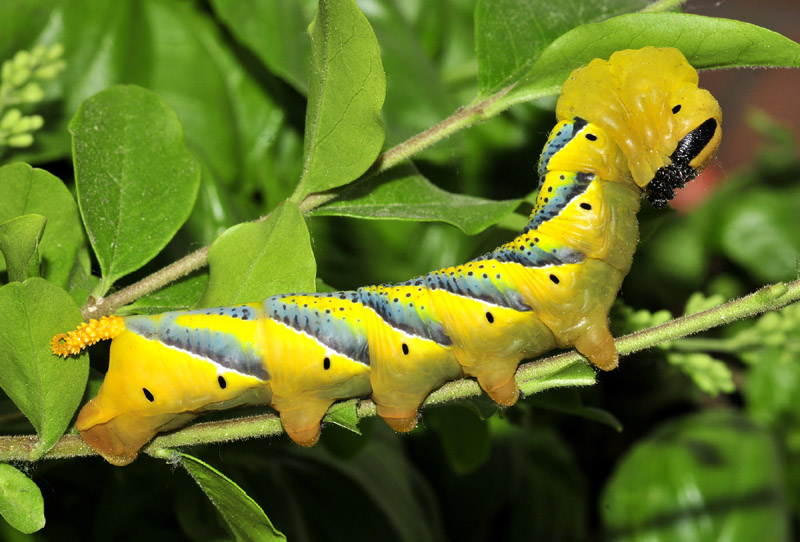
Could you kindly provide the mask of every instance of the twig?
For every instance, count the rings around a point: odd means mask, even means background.
[[[786,306],[800,300],[800,279],[789,283],[779,283],[767,286],[749,295],[699,313],[675,319],[669,322],[616,339],[615,344],[620,354],[624,355],[636,352],[695,333]],[[278,418],[274,413],[212,422],[197,423],[175,432],[157,437],[144,451],[151,455],[159,455],[163,449],[205,443],[224,442],[248,438],[274,436],[283,432]],[[516,374],[517,381],[521,387],[537,387],[537,383],[542,383],[541,388],[569,385],[589,385],[588,380],[558,379],[559,375],[586,360],[576,352],[572,351],[521,365]],[[423,404],[423,408],[460,401],[482,394],[476,382],[469,379],[461,379],[446,384],[430,394]],[[30,455],[38,443],[38,437],[32,435],[0,437],[0,461],[30,461]],[[66,435],[45,455],[44,459],[93,455],[92,451],[75,435]],[[353,400],[357,419],[376,416],[375,405],[370,399]]]

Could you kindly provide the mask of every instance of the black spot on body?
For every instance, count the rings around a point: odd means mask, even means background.
[[[407,344],[403,342],[402,346],[402,350],[404,355],[408,355],[409,353],[409,348]]]
[[[154,402],[154,397],[152,393],[146,388],[142,388],[142,390],[146,399],[150,402]]]
[[[597,141],[597,139],[598,139],[596,135],[591,133],[589,133],[585,136],[587,140],[592,141]]]
[[[559,284],[560,282],[560,281],[556,275],[552,274],[550,274],[549,277],[551,281],[555,284]]]
[[[324,370],[329,370],[331,366],[331,361],[329,357],[325,357],[323,361],[323,366]]]
[[[677,114],[681,109],[681,105],[679,104],[672,108],[672,112],[673,114]]]
[[[222,389],[224,389],[227,387],[227,383],[225,379],[222,375],[219,375],[217,380],[218,380],[219,387]]]
[[[485,315],[487,320],[490,324],[494,323],[494,317],[492,313],[490,312],[486,312]]]
[[[585,210],[591,210],[592,208],[591,204],[584,202],[580,204],[580,207]]]

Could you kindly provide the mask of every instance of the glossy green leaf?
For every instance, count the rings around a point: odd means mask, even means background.
[[[286,202],[278,208],[264,222],[240,224],[229,229],[211,246],[208,257],[210,273],[208,286],[198,306],[218,306],[260,301],[270,295],[295,291],[312,292],[315,284],[316,266],[305,221],[296,205]]]
[[[388,219],[414,221],[441,221],[455,226],[468,234],[475,234],[496,223],[519,205],[520,200],[493,201],[475,197],[446,192],[433,184],[420,174],[413,165],[406,164],[388,171],[376,177],[343,190],[338,198],[314,210],[311,216],[343,216],[372,219]]]
[[[311,43],[311,73],[306,114],[303,171],[299,184],[293,198],[297,202],[310,193],[324,191],[346,184],[360,176],[372,165],[381,149],[385,136],[380,114],[385,95],[386,81],[381,61],[379,45],[367,20],[352,0],[320,0],[318,15],[309,27]]]
[[[9,464],[0,464],[0,515],[12,526],[23,533],[29,534],[40,530],[45,524],[43,497],[37,485],[24,474]]]
[[[640,13],[619,16],[603,22],[579,26],[561,36],[545,49],[529,70],[519,76],[510,92],[491,105],[490,111],[500,111],[517,103],[556,94],[572,70],[586,64],[594,58],[608,58],[615,50],[640,48],[649,45],[680,48],[691,64],[698,69],[732,67],[771,66],[800,67],[800,45],[777,33],[744,22],[679,13]]]
[[[50,448],[64,432],[82,398],[88,375],[88,355],[84,354],[66,359],[59,358],[51,353],[50,342],[55,333],[71,331],[82,319],[79,311],[65,291],[43,279],[31,278],[22,283],[14,282],[0,288],[0,320],[4,323],[0,328],[0,386],[33,425],[40,437],[39,443],[31,455],[36,459]]]
[[[5,258],[8,273],[9,281],[17,281],[21,282],[30,277],[39,275],[40,260],[39,245],[47,220],[44,216],[37,214],[29,214],[20,216],[0,224],[0,250]]]
[[[772,436],[743,416],[734,412],[715,411],[674,420],[664,425],[648,438],[639,442],[620,462],[605,491],[600,510],[610,540],[647,541],[725,540],[746,542],[754,540],[789,541],[789,525],[786,506],[782,491],[782,462]]]
[[[275,541],[286,540],[285,536],[273,526],[269,519],[259,505],[242,490],[237,484],[214,468],[202,461],[190,455],[183,453],[178,453],[181,459],[181,463],[218,510],[231,533],[240,541]]]
[[[788,190],[768,192],[754,191],[729,203],[719,219],[719,225],[721,248],[727,256],[745,268],[757,280],[767,282],[790,280],[796,276],[795,264],[800,258],[800,191],[794,187]]]
[[[139,268],[155,256],[173,236],[189,215],[195,200],[199,183],[199,168],[185,145],[181,124],[169,106],[152,92],[133,86],[120,86],[103,91],[83,103],[70,124],[73,146],[79,207],[102,272],[100,295],[104,294],[117,279]]]
[[[211,4],[215,11],[237,39],[245,45],[272,71],[284,79],[302,94],[307,92],[309,73],[308,59],[310,55],[310,45],[305,31],[316,7],[316,2],[312,0],[286,2],[282,0],[252,1],[245,2],[234,0],[212,0]]]
[[[324,417],[324,421],[333,423],[361,436],[362,433],[358,426],[359,420],[357,413],[357,400],[336,402],[328,411]]]
[[[426,410],[424,414],[425,423],[436,431],[441,443],[445,455],[451,468],[457,473],[467,473],[475,471],[488,460],[491,450],[491,444],[487,422],[465,407],[453,405]]]
[[[558,37],[573,28],[582,24],[601,21],[617,15],[638,10],[648,5],[647,0],[627,0],[612,2],[605,0],[567,0],[556,2],[548,0],[479,0],[475,11],[476,47],[479,69],[479,91],[481,96],[488,96],[516,81],[523,74],[530,69],[544,49]]]
[[[76,203],[70,192],[58,178],[43,170],[34,168],[24,163],[16,163],[0,168],[0,193],[5,194],[0,200],[0,224],[22,215],[37,214],[46,217],[47,225],[38,247],[41,263],[41,275],[51,282],[63,287],[67,287],[72,268],[76,260],[78,250],[84,246],[85,238]],[[4,260],[0,254],[0,271],[6,268]]]
[[[390,147],[427,129],[453,113],[461,103],[453,98],[447,87],[444,75],[424,47],[417,32],[417,21],[410,21],[406,10],[395,0],[372,0],[360,3],[374,30],[381,50],[381,57],[386,76],[386,99],[381,113],[386,126],[386,146]],[[448,141],[433,149],[449,159],[452,155],[452,147],[457,146]]]

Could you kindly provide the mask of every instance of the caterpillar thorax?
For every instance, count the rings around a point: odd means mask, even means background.
[[[470,375],[500,405],[512,405],[520,394],[513,376],[520,361],[559,346],[573,346],[599,368],[609,370],[617,366],[618,356],[608,329],[608,311],[630,266],[638,235],[636,216],[643,190],[655,205],[662,205],[711,159],[719,143],[721,115],[713,96],[697,87],[697,75],[678,50],[649,48],[623,51],[575,71],[565,84],[557,108],[558,119],[538,163],[539,193],[527,227],[512,241],[466,264],[438,270],[399,284],[363,287],[353,291],[324,294],[285,294],[241,306],[109,319],[88,324],[68,336],[54,339],[55,353],[70,354],[97,339],[113,336],[109,369],[98,395],[81,410],[77,425],[84,439],[110,462],[122,465],[133,460],[141,447],[158,432],[178,426],[201,411],[249,403],[266,403],[278,411],[287,434],[300,445],[313,445],[319,437],[321,418],[337,399],[371,395],[380,414],[396,431],[408,431],[416,425],[418,407],[431,390],[452,379]]]

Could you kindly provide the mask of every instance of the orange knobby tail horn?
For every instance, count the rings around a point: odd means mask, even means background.
[[[56,355],[64,357],[80,353],[84,349],[102,340],[112,339],[119,335],[125,328],[123,318],[118,316],[104,316],[99,319],[90,319],[90,321],[80,324],[75,331],[59,334],[53,337],[51,344],[51,350]]]

